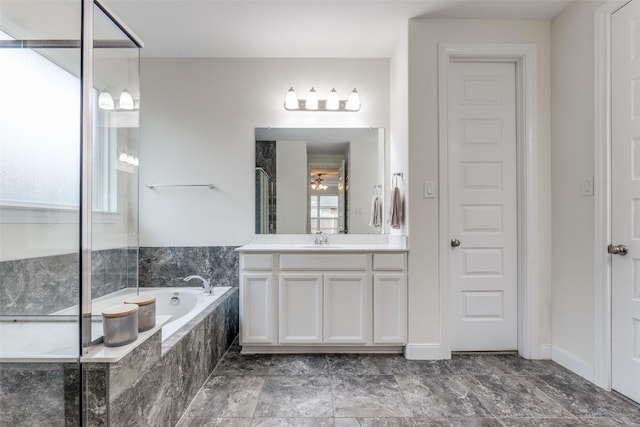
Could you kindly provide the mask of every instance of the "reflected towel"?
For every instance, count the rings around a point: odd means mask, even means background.
[[[375,195],[372,200],[372,204],[371,208],[369,225],[372,227],[381,227],[382,223],[382,204],[378,195]]]
[[[403,203],[402,196],[398,187],[396,186],[392,192],[391,197],[390,204],[389,219],[388,221],[392,228],[397,229],[401,228],[403,220]]]

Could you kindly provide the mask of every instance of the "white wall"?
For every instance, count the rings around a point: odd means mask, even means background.
[[[389,127],[389,59],[143,59],[141,66],[142,89],[140,167],[140,242],[142,246],[185,246],[240,245],[248,242],[254,231],[254,127]],[[344,98],[355,86],[361,95],[362,109],[356,113],[290,112],[283,109],[284,98],[289,86],[293,86],[303,98],[313,85],[322,96],[334,87]],[[202,189],[149,190],[143,186],[148,182],[165,183],[214,183],[217,190]]]
[[[366,234],[379,234],[379,229],[369,226],[373,192],[373,187],[381,184],[378,171],[379,163],[378,155],[379,149],[378,145],[369,140],[353,140],[350,142],[349,169],[349,191],[348,195],[349,225],[349,233]]]
[[[437,43],[533,43],[537,44],[538,74],[537,78],[538,126],[537,166],[539,179],[539,194],[540,208],[538,212],[540,224],[537,257],[540,269],[543,273],[539,279],[539,338],[541,343],[549,345],[551,341],[550,308],[549,297],[551,248],[550,241],[550,81],[549,73],[550,41],[550,23],[545,21],[461,20],[414,19],[409,22],[409,195],[410,199],[409,210],[410,219],[409,240],[411,250],[409,256],[409,345],[424,356],[438,357],[442,332],[439,324],[438,291],[438,248],[439,228],[437,199],[424,199],[422,185],[424,181],[438,182],[438,132]]]
[[[552,53],[551,59],[552,91],[552,211],[552,249],[553,253],[552,272],[552,330],[554,359],[583,374],[592,375],[594,355],[594,280],[592,268],[594,236],[593,197],[581,196],[581,181],[583,177],[592,176],[594,172],[593,142],[594,138],[593,118],[594,110],[594,12],[603,2],[590,1],[573,3],[551,21]]]
[[[405,195],[405,212],[407,212],[410,201],[406,191],[410,177],[408,171],[409,129],[409,52],[408,21],[403,29],[402,36],[390,60],[390,123],[388,153],[389,174],[385,178],[384,189],[390,190],[391,174],[402,171],[404,177],[401,188]],[[390,229],[390,234],[408,235],[410,218],[406,218],[401,229]],[[384,216],[386,220],[388,209],[385,209]],[[388,191],[384,202],[388,203]],[[385,228],[390,228],[386,223]]]
[[[278,233],[293,234],[303,234],[307,232],[308,185],[307,149],[305,141],[276,141],[276,195],[277,199],[276,212],[276,229]]]

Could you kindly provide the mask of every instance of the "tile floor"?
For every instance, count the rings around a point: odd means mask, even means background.
[[[220,362],[180,421],[178,427],[194,426],[263,427],[270,426],[315,427],[333,426],[337,427],[516,426],[640,426],[640,408],[602,390],[551,361],[529,361],[513,355],[456,356],[450,361],[408,361],[400,355],[240,355],[240,347],[235,343]]]

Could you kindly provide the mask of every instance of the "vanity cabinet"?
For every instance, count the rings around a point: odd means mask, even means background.
[[[373,272],[373,340],[374,344],[404,343],[406,339],[407,319],[406,307],[407,303],[406,290],[406,261],[403,254],[374,254]]]
[[[332,273],[324,275],[324,293],[323,342],[341,344],[370,344],[371,288],[371,281],[366,273]]]
[[[253,254],[240,257],[241,280],[240,285],[240,311],[243,315],[240,331],[241,340],[246,343],[255,344],[276,344],[276,321],[275,317],[277,312],[276,295],[276,282],[273,270],[273,254]]]
[[[278,327],[279,342],[283,344],[311,344],[322,343],[323,293],[323,279],[322,274],[304,273],[280,273],[278,299],[279,304],[278,317]]]
[[[287,351],[292,348],[296,351],[374,351],[377,346],[383,350],[404,345],[406,341],[406,256],[404,252],[390,253],[328,253],[324,252],[292,253],[246,253],[240,252],[241,281],[240,298],[240,342],[245,352],[270,352]]]

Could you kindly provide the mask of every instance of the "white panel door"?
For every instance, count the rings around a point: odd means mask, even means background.
[[[627,255],[620,254],[612,255],[612,388],[640,403],[640,0],[634,0],[612,15],[612,163],[612,245],[624,245],[628,251]]]
[[[322,343],[322,313],[323,309],[322,274],[316,273],[281,273],[279,284],[279,342],[283,344]]]
[[[452,351],[517,350],[517,219],[516,186],[516,126],[515,63],[452,62],[449,67],[448,84],[448,107],[449,235],[451,240],[450,257],[450,343]]]
[[[371,314],[371,282],[366,273],[339,273],[337,274],[324,274],[324,343],[367,344],[371,342],[370,334]]]
[[[269,344],[275,343],[275,321],[274,317],[275,309],[274,299],[275,291],[274,287],[273,274],[269,273],[243,273],[240,289],[241,318],[240,319],[240,341],[241,345],[254,343]]]

